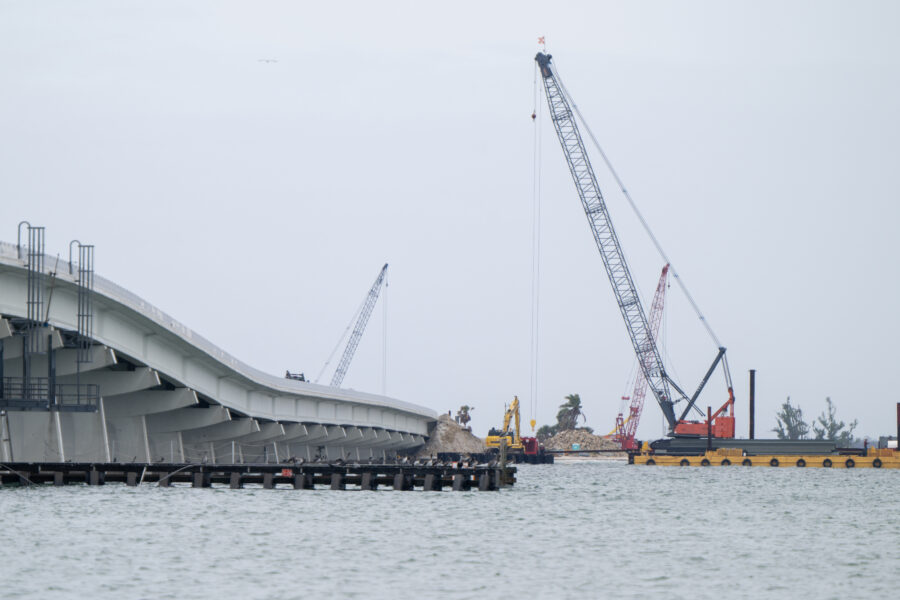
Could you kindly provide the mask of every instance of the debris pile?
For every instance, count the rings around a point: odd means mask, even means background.
[[[546,449],[551,450],[573,450],[573,444],[577,444],[580,450],[615,450],[620,448],[619,444],[610,439],[595,435],[583,429],[576,429],[563,431],[546,440],[544,443]]]
[[[455,422],[449,415],[444,414],[438,417],[437,423],[429,438],[428,442],[417,452],[417,456],[423,457],[435,455],[440,452],[477,453],[486,452],[486,446],[482,440]]]

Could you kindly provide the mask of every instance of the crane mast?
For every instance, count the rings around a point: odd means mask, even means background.
[[[647,381],[641,370],[637,375],[629,409],[629,416],[623,420],[621,414],[617,417],[616,439],[621,445],[623,449],[630,450],[636,449],[635,437],[637,428],[639,424],[647,388]],[[651,334],[654,340],[658,339],[658,333],[662,317],[665,295],[666,282],[669,269],[668,264],[663,267],[651,306],[649,321]]]
[[[669,425],[670,432],[674,432],[676,421],[670,390],[671,381],[667,376],[647,318],[614,228],[567,97],[551,65],[551,54],[538,53],[536,58],[541,74],[551,117],[600,254],[642,371]]]
[[[369,291],[346,347],[330,383],[331,387],[339,387],[343,381],[375,305],[378,299],[385,277],[388,265],[386,262]]]

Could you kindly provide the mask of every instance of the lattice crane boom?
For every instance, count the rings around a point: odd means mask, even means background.
[[[592,167],[568,99],[551,64],[551,55],[538,53],[535,59],[539,65],[551,117],[565,156],[570,171],[622,315],[643,374],[647,381],[668,422],[670,431],[674,432],[676,421],[670,390],[670,381],[667,376],[647,318]]]
[[[668,423],[670,435],[703,435],[710,434],[714,437],[734,437],[734,393],[725,355],[726,349],[720,346],[716,357],[694,393],[689,397],[666,373],[655,339],[655,334],[646,316],[612,223],[575,119],[577,108],[570,100],[551,63],[551,55],[539,52],[535,58],[541,73],[551,117],[577,190],[612,287],[643,374]],[[704,422],[687,420],[688,413],[693,409],[699,411],[696,402],[713,372],[721,361],[728,391],[728,400]],[[688,298],[717,344],[719,343],[688,293]],[[686,400],[686,405],[680,417],[675,417],[674,404]],[[677,399],[670,396],[670,388],[678,394]],[[626,190],[622,186],[622,192],[629,198]]]
[[[387,262],[381,270],[367,295],[343,354],[330,383],[331,387],[339,387],[343,381],[368,322],[372,312],[380,294],[388,266]]]
[[[637,375],[629,409],[629,415],[623,422],[620,415],[617,421],[617,428],[616,437],[623,449],[630,450],[636,449],[635,436],[639,424],[647,389],[647,381],[641,370]],[[667,279],[669,268],[668,264],[663,267],[651,306],[649,322],[652,339],[657,340],[663,312]]]

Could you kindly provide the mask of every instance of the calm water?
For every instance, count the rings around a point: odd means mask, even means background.
[[[497,493],[308,491],[247,489],[243,490],[105,486],[0,490],[4,538],[0,555],[0,596],[11,598],[515,598],[851,598],[896,595],[900,581],[900,471],[737,468],[652,468],[595,463],[521,467],[516,488]]]

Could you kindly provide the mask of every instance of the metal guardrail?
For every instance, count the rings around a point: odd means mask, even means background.
[[[98,409],[99,399],[99,386],[95,384],[77,384],[69,383],[57,384],[51,388],[48,378],[30,378],[26,380],[20,377],[4,377],[0,386],[0,407],[9,410],[56,410],[82,412],[93,412]]]

